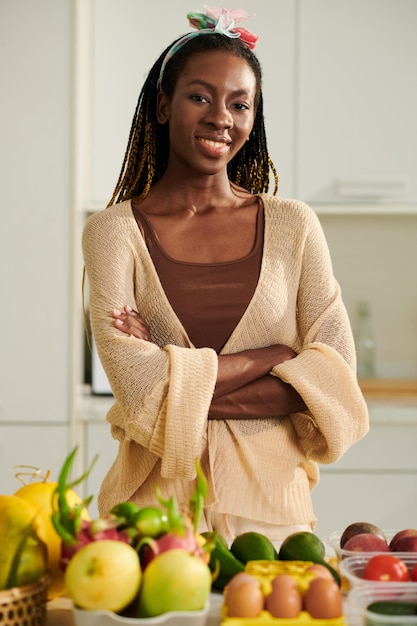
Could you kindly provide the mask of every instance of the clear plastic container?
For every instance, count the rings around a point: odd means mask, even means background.
[[[367,607],[372,603],[378,601],[403,602],[408,602],[417,603],[417,585],[410,585],[406,583],[386,583],[381,586],[364,585],[355,587],[350,591],[345,604],[345,615],[348,626],[417,626],[417,615],[391,615],[381,614],[369,611]]]
[[[340,530],[332,532],[325,540],[325,544],[331,548],[335,553],[337,558],[340,559],[350,556],[357,555],[358,553],[357,551],[351,551],[340,548],[340,540],[344,531],[345,530]],[[386,530],[382,529],[385,536],[388,544],[394,536],[399,530]],[[359,553],[361,554],[374,554],[373,552],[365,553]]]
[[[389,581],[371,581],[363,578],[364,569],[370,558],[377,554],[389,554],[398,557],[407,565],[410,575],[414,565],[417,564],[417,553],[413,552],[406,553],[394,552],[388,553],[357,553],[352,556],[349,556],[341,560],[339,564],[339,569],[341,576],[347,580],[351,588],[360,585],[375,586],[375,587],[391,585],[397,586],[400,585],[405,585],[409,587],[415,588],[417,594],[417,582],[406,582],[408,583]]]

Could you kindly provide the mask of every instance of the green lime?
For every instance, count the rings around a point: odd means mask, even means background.
[[[156,538],[168,532],[169,528],[168,519],[166,513],[158,507],[154,506],[149,506],[141,509],[133,516],[132,523],[139,531],[142,536]]]

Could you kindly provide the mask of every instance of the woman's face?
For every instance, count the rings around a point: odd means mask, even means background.
[[[190,58],[179,77],[171,101],[161,92],[158,102],[158,122],[169,124],[170,149],[169,166],[185,167],[202,174],[214,174],[223,170],[248,139],[255,119],[254,103],[256,92],[256,79],[252,69],[245,60],[225,52],[214,51],[203,53],[197,53]]]

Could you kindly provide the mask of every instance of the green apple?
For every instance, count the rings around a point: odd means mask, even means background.
[[[200,558],[183,549],[171,549],[155,557],[147,566],[142,575],[142,581],[138,601],[137,616],[141,618],[157,616],[170,611],[185,611],[202,610],[206,604],[211,588],[211,573],[209,568]]]
[[[115,540],[96,540],[82,547],[71,559],[65,572],[65,582],[68,594],[78,608],[92,610],[109,610],[115,612],[119,612],[131,603],[138,593],[142,576],[139,557],[135,549],[127,543]]]

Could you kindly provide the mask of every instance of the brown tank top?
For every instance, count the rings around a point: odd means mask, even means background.
[[[132,209],[140,230],[144,233],[145,241],[163,288],[172,307],[195,347],[211,347],[219,353],[243,315],[254,293],[258,281],[262,258],[264,226],[263,213],[263,203],[259,201],[255,242],[252,250],[247,256],[233,261],[217,263],[194,263],[175,260],[165,253],[147,216],[136,207]]]

